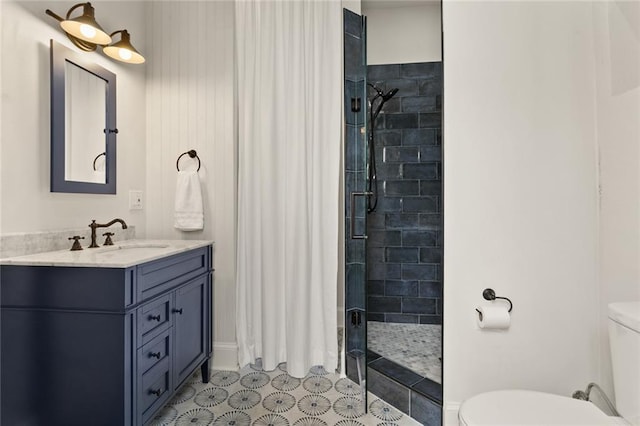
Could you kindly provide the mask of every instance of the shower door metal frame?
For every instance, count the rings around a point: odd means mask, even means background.
[[[366,307],[367,293],[366,243],[367,199],[372,193],[368,191],[368,139],[367,134],[368,116],[366,64],[366,18],[344,8],[344,85],[345,149],[344,154],[345,200],[345,360],[347,377],[360,385],[361,397],[366,413],[367,407],[367,323]]]

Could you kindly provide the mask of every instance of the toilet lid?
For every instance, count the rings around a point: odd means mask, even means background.
[[[567,397],[539,392],[522,390],[504,390],[479,394],[463,402],[460,407],[459,417],[463,424],[477,426],[554,425],[599,426],[616,424],[613,419],[605,414],[592,403]]]
[[[631,329],[640,334],[640,302],[619,302],[617,303],[612,303],[608,305],[609,315],[608,313],[609,318]]]

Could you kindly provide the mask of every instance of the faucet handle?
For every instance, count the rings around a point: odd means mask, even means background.
[[[84,239],[84,237],[78,236],[72,236],[74,237],[69,237],[68,240],[74,240],[74,242],[70,251],[74,251],[83,250],[82,246],[81,246],[79,241],[80,239]]]
[[[111,237],[115,234],[111,232],[107,232],[102,235],[107,237],[106,238],[105,241],[103,245],[107,246],[108,245],[113,245],[113,242],[111,238]]]

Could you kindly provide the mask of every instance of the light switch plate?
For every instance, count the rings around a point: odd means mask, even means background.
[[[137,190],[130,190],[129,193],[129,209],[132,210],[139,210],[143,209],[143,191]]]

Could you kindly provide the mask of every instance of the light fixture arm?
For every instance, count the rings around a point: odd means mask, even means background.
[[[61,22],[65,19],[55,13],[49,9],[46,9],[45,13],[50,16],[59,21],[60,22]]]
[[[113,38],[115,35],[120,33],[120,39],[126,38],[129,39],[129,34],[127,30],[126,29],[124,30],[117,30],[110,34],[110,38],[111,36]]]
[[[69,20],[71,15],[74,10],[81,6],[87,6],[91,9],[93,9],[93,8],[90,3],[86,2],[88,3],[79,3],[75,5],[69,9],[66,16],[66,20]],[[92,15],[94,15],[93,12]]]

